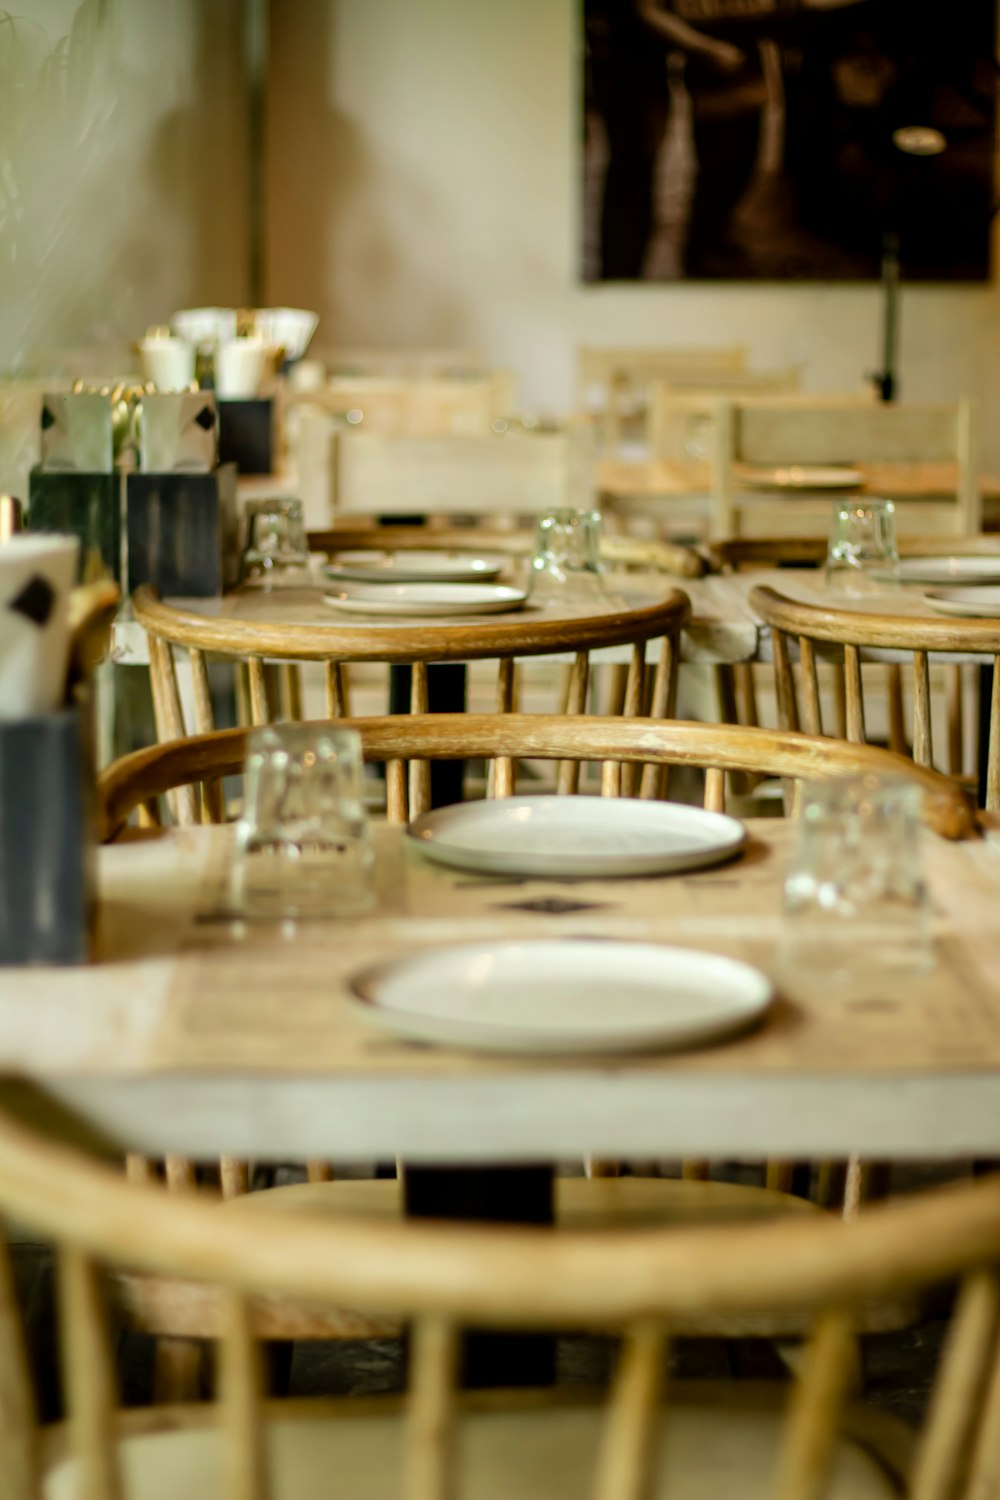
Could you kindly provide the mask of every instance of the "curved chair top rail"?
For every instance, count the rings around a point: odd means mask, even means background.
[[[811,1215],[740,1227],[597,1232],[348,1221],[272,1214],[255,1207],[251,1197],[230,1205],[126,1181],[116,1169],[32,1132],[0,1113],[0,1210],[48,1238],[68,1242],[103,1261],[151,1273],[226,1284],[245,1292],[340,1302],[385,1313],[447,1315],[456,1320],[547,1327],[611,1326],[706,1305],[728,1310],[803,1308],[836,1302],[840,1307],[945,1279],[1000,1260],[1000,1179],[991,1178],[870,1209],[851,1224]]]
[[[463,661],[501,657],[542,655],[634,644],[677,634],[690,616],[690,602],[682,591],[670,588],[658,603],[620,612],[566,619],[536,618],[529,613],[469,624],[427,626],[416,623],[369,629],[332,625],[268,624],[262,621],[219,618],[164,603],[155,590],[145,584],[131,597],[136,620],[150,633],[172,644],[225,655],[289,660],[397,663]]]
[[[900,775],[922,787],[925,821],[938,835],[958,840],[977,834],[976,812],[966,795],[946,777],[887,750],[788,731],[634,718],[465,713],[391,716],[338,721],[338,725],[360,731],[367,761],[511,757],[531,759],[606,761],[687,766],[819,780],[866,772]],[[99,779],[99,824],[105,841],[115,835],[138,804],[177,786],[241,772],[250,730],[237,729],[169,742],[130,754],[108,766]]]
[[[354,528],[346,526],[324,530],[310,531],[307,538],[310,551],[333,553],[345,550],[380,548],[403,551],[447,550],[480,552],[487,550],[522,556],[532,553],[535,543],[533,532],[467,527],[368,526]],[[607,562],[625,567],[642,568],[682,578],[700,578],[706,570],[705,560],[694,549],[677,543],[606,533],[601,537],[601,556]]]
[[[697,549],[710,572],[723,572],[748,567],[778,566],[783,563],[820,566],[825,560],[829,546],[825,537],[772,536],[768,537],[735,537],[716,540],[702,545]],[[1000,555],[1000,535],[975,534],[961,537],[941,536],[908,536],[899,539],[900,557]]]
[[[1000,619],[946,618],[937,619],[865,612],[799,603],[761,584],[750,592],[750,605],[767,625],[787,633],[839,645],[931,652],[1000,653]]]

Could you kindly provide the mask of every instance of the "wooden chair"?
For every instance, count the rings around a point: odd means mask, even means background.
[[[703,1496],[716,1500],[934,1500],[995,1495],[1000,1487],[1000,1275],[1000,1183],[994,1178],[878,1208],[847,1227],[818,1218],[745,1227],[583,1233],[428,1224],[329,1223],[310,1214],[291,1219],[127,1183],[113,1171],[0,1116],[0,1212],[57,1246],[65,1423],[45,1431],[38,1422],[9,1258],[0,1244],[0,1451],[5,1494],[13,1500],[83,1494],[93,1500],[220,1495],[229,1500],[318,1500],[332,1493],[439,1500],[461,1493],[543,1500],[592,1492],[601,1500]],[[321,1311],[342,1306],[406,1323],[410,1331],[409,1385],[404,1398],[267,1403],[261,1395],[257,1345],[274,1309],[304,1299]],[[218,1398],[203,1407],[119,1409],[104,1295],[107,1270],[173,1278],[203,1291],[201,1332],[218,1341]],[[890,1291],[917,1293],[944,1285],[959,1289],[926,1420],[916,1440],[899,1422],[849,1402],[857,1334]],[[467,1327],[605,1333],[620,1340],[617,1367],[607,1391],[566,1387],[546,1391],[461,1394],[456,1390],[461,1334]],[[800,1377],[782,1387],[665,1385],[669,1345],[708,1312],[746,1322],[806,1321],[812,1331]]]
[[[482,352],[478,350],[435,348],[385,349],[338,347],[327,347],[314,352],[314,357],[324,365],[326,373],[333,377],[354,377],[360,375],[406,378],[451,378],[482,373],[486,367]]]
[[[792,394],[800,389],[802,367],[792,366],[772,371],[748,371],[717,379],[711,383],[657,380],[650,385],[648,399],[649,412],[648,433],[651,456],[655,459],[680,460],[709,459],[714,451],[713,422],[719,398],[737,398],[761,400],[771,396],[783,404],[800,404]],[[811,404],[817,398],[805,395],[800,401]],[[848,398],[860,401],[865,398]]]
[[[827,556],[826,537],[776,536],[772,537],[732,537],[720,539],[695,549],[711,573],[740,573],[762,568],[820,569]],[[727,721],[754,725],[760,722],[755,676],[766,669],[740,663],[732,668],[718,667],[720,715]],[[947,709],[949,757],[948,774],[962,775],[962,752],[964,733],[964,686],[961,666],[952,663],[944,667]],[[979,534],[947,539],[946,550],[950,556],[998,556],[998,542],[995,536]],[[827,667],[833,690],[834,731],[840,738],[846,735],[843,663],[831,660]],[[885,671],[886,690],[894,707],[888,723],[898,726],[893,747],[907,754],[904,736],[899,733],[901,684],[899,664],[889,664]],[[901,557],[939,556],[946,546],[941,536],[905,536],[900,543]]]
[[[308,526],[316,528],[340,523],[345,516],[407,516],[458,515],[502,517],[530,516],[561,508],[585,508],[594,504],[593,439],[588,423],[575,422],[559,431],[455,433],[436,436],[400,436],[344,426],[327,413],[305,405],[300,411],[298,429],[298,488]]]
[[[834,492],[782,492],[779,498],[760,489],[750,490],[741,478],[742,466],[770,467],[820,465],[865,466],[872,491],[896,499],[901,530],[919,531],[939,530],[960,535],[980,531],[982,512],[979,470],[978,408],[973,401],[932,405],[847,404],[818,400],[813,404],[719,400],[713,418],[715,487],[710,528],[712,538],[738,535],[752,523],[755,531],[827,529]]]
[[[963,773],[964,751],[959,657],[994,667],[986,772],[986,808],[1000,809],[1000,671],[1000,625],[996,620],[946,619],[895,616],[800,603],[761,585],[750,593],[751,606],[772,631],[776,696],[781,724],[816,734],[824,733],[817,667],[826,659],[844,667],[844,734],[852,743],[866,743],[865,696],[862,661],[888,661],[889,738],[892,748],[928,768],[935,763],[931,713],[931,661],[949,657],[947,772],[958,779]],[[911,733],[907,734],[902,667],[909,663],[912,673]],[[800,684],[796,684],[794,656],[798,655]]]
[[[898,774],[915,782],[923,791],[925,822],[940,836],[957,840],[977,835],[976,812],[968,797],[941,773],[882,748],[791,731],[679,722],[640,717],[493,714],[416,714],[342,720],[361,733],[366,762],[386,764],[394,788],[388,804],[389,821],[404,822],[427,810],[425,783],[405,775],[408,762],[476,758],[494,762],[497,774],[487,795],[501,797],[515,794],[517,763],[525,759],[598,763],[602,767],[601,796],[625,795],[622,767],[637,767],[636,796],[657,797],[663,767],[693,767],[705,772],[704,805],[711,810],[725,811],[727,773],[738,771],[802,780],[822,780],[866,772]],[[210,789],[220,778],[241,774],[249,729],[240,728],[169,740],[119,759],[99,777],[99,828],[103,841],[117,836],[132,812],[150,799],[178,786],[201,786],[199,822],[217,822],[222,812]]]
[[[203,733],[215,727],[205,658],[210,654],[246,664],[249,721],[253,724],[302,717],[302,694],[298,666],[310,662],[324,665],[326,716],[336,719],[349,713],[346,664],[404,665],[411,667],[411,708],[418,713],[428,710],[428,667],[439,663],[497,662],[496,712],[510,713],[515,703],[515,660],[572,654],[564,708],[571,715],[586,712],[592,651],[602,647],[629,646],[631,653],[622,708],[630,716],[648,711],[656,719],[673,713],[680,632],[689,615],[688,597],[676,589],[668,591],[660,603],[623,614],[606,614],[573,619],[501,617],[472,625],[443,626],[397,625],[370,631],[338,626],[268,625],[260,621],[224,619],[165,605],[149,587],[142,587],[132,596],[135,618],[146,630],[149,643],[151,681],[158,737],[164,741],[188,732],[174,651],[185,650],[191,673],[193,728]],[[181,821],[191,821],[195,811],[189,797],[174,798],[174,812]],[[570,790],[575,786],[576,767],[569,762],[560,772],[559,789]],[[646,666],[646,645],[653,640],[661,642],[655,666]],[[279,666],[278,692],[269,684],[265,663]],[[429,788],[429,768],[417,766],[413,775]]]
[[[742,346],[677,349],[650,347],[609,347],[583,346],[578,350],[577,365],[578,408],[599,420],[602,430],[602,446],[606,452],[616,452],[621,444],[624,425],[630,415],[638,412],[644,419],[647,407],[649,388],[654,380],[682,384],[698,380],[702,385],[717,383],[739,375],[746,367],[746,350]]]
[[[292,404],[306,404],[334,414],[351,414],[351,420],[364,432],[400,437],[441,437],[456,433],[489,435],[492,422],[509,417],[518,408],[516,378],[507,372],[484,371],[458,375],[430,375],[334,374],[319,388],[291,396]]]

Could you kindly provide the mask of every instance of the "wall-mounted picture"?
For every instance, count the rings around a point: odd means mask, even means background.
[[[586,281],[769,280],[859,280],[876,278],[887,236],[898,237],[903,274],[915,280],[978,281],[990,278],[990,222],[995,211],[996,81],[996,0],[596,0],[584,0],[583,276]]]

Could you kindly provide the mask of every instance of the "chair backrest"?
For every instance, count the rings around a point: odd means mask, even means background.
[[[206,666],[207,652],[246,664],[249,721],[257,726],[281,718],[302,718],[301,684],[295,666],[306,661],[324,665],[326,714],[337,719],[349,713],[345,663],[372,663],[411,667],[411,710],[418,714],[428,710],[428,669],[431,664],[497,661],[496,710],[505,715],[515,706],[515,661],[524,658],[571,656],[564,711],[572,715],[585,713],[590,685],[590,652],[601,647],[626,646],[631,650],[623,707],[630,716],[646,712],[657,718],[673,714],[680,633],[690,611],[687,596],[673,589],[658,603],[636,610],[575,618],[505,618],[469,625],[424,627],[417,625],[392,626],[374,631],[331,626],[267,625],[257,621],[222,619],[166,605],[147,587],[133,595],[133,609],[149,640],[151,684],[159,739],[168,740],[184,735],[187,730],[174,650],[185,649],[191,672],[194,728],[203,733],[215,727]],[[265,670],[266,661],[281,668],[277,694]],[[179,805],[175,798],[175,814],[187,822],[194,817],[193,804]],[[646,645],[653,640],[660,643],[655,665],[646,663]]]
[[[456,433],[488,434],[494,421],[511,416],[517,407],[517,382],[511,373],[490,371],[450,377],[442,376],[334,375],[319,388],[302,393],[298,400],[339,415],[350,412],[353,423],[365,432],[397,436],[441,437]]]
[[[342,427],[328,415],[307,407],[300,412],[298,474],[306,521],[312,527],[327,526],[347,515],[449,515],[528,516],[562,508],[587,508],[595,503],[593,439],[588,423],[573,423],[556,432],[454,433],[447,436],[395,436]]]
[[[482,372],[485,368],[484,356],[480,350],[435,348],[389,349],[330,347],[317,350],[314,346],[313,357],[321,361],[330,377],[367,375],[397,377],[452,377]]]
[[[818,567],[824,563],[827,555],[828,543],[826,536],[776,536],[742,537],[736,536],[717,539],[698,548],[697,553],[710,571],[729,573],[777,566]],[[995,535],[978,534],[947,539],[948,556],[997,556],[998,542]],[[943,545],[941,536],[906,536],[899,542],[900,557],[935,557],[941,554]]]
[[[653,382],[649,396],[649,445],[653,458],[672,460],[711,459],[715,458],[714,423],[719,400],[740,400],[757,405],[769,405],[808,410],[821,403],[825,406],[871,406],[875,399],[872,391],[820,397],[800,391],[802,372],[800,365],[772,371],[749,371],[732,375],[708,385],[703,382]]]
[[[890,741],[898,751],[911,752],[916,763],[930,768],[934,762],[931,705],[930,657],[982,658],[994,668],[986,773],[986,808],[1000,811],[1000,623],[994,619],[941,619],[870,612],[801,603],[763,585],[751,591],[750,605],[772,632],[776,696],[781,724],[817,735],[825,732],[816,668],[823,658],[843,661],[846,737],[855,744],[866,742],[865,688],[861,668],[863,660],[895,662],[895,679],[890,677]],[[906,736],[900,664],[909,660],[912,671],[912,732]],[[961,772],[961,741],[957,760],[949,744],[949,767],[954,774]]]
[[[658,720],[648,717],[463,714],[392,716],[342,721],[360,733],[366,760],[389,767],[389,820],[403,821],[425,810],[419,785],[407,801],[406,763],[476,758],[491,762],[495,770],[487,795],[504,796],[515,794],[517,762],[528,760],[600,764],[602,795],[656,798],[664,792],[663,770],[680,766],[705,770],[704,805],[714,811],[726,810],[726,773],[741,772],[802,780],[823,780],[866,772],[898,774],[912,781],[922,789],[925,822],[943,837],[959,839],[975,835],[977,818],[968,798],[946,777],[882,749],[788,731]],[[204,788],[242,771],[249,729],[235,729],[174,740],[136,752],[113,763],[99,778],[99,823],[102,839],[113,839],[136,807],[175,788],[200,785]],[[203,821],[216,821],[218,804],[203,795]],[[578,780],[574,777],[565,788],[572,792]]]
[[[401,1409],[401,1470],[394,1492],[440,1500],[462,1491],[461,1435],[472,1414],[456,1390],[461,1334],[467,1327],[602,1332],[621,1337],[618,1365],[604,1401],[589,1418],[600,1426],[592,1490],[597,1500],[636,1500],[645,1494],[680,1492],[660,1487],[663,1431],[669,1440],[672,1401],[683,1407],[682,1387],[663,1399],[669,1340],[706,1309],[751,1317],[792,1313],[812,1326],[802,1373],[788,1392],[769,1494],[775,1500],[811,1500],[825,1492],[841,1436],[850,1434],[848,1403],[859,1326],[886,1297],[959,1284],[952,1329],[905,1492],[915,1500],[995,1494],[1000,1480],[998,1309],[1000,1305],[1000,1183],[995,1178],[872,1209],[848,1226],[811,1216],[743,1227],[589,1233],[422,1223],[381,1224],[263,1213],[249,1200],[232,1206],[124,1181],[114,1170],[47,1141],[0,1116],[0,1213],[57,1246],[67,1456],[77,1465],[78,1494],[105,1500],[124,1494],[111,1340],[103,1304],[105,1270],[139,1272],[222,1289],[216,1421],[227,1500],[268,1500],[275,1492],[266,1455],[268,1427],[283,1411],[262,1398],[256,1329],[265,1300],[294,1298],[404,1318],[410,1326],[408,1389]],[[4,1374],[0,1445],[6,1495],[22,1500],[42,1494],[44,1455],[8,1252],[0,1245],[0,1364]],[[180,1411],[160,1415],[161,1424],[186,1425]]]
[[[978,532],[981,522],[977,404],[969,400],[946,404],[909,405],[828,402],[817,399],[816,404],[722,400],[717,403],[713,421],[715,437],[715,488],[711,529],[712,536],[733,536],[743,529],[742,518],[752,509],[773,526],[774,507],[761,506],[759,489],[755,506],[740,478],[740,465],[762,468],[817,465],[868,466],[876,483],[893,484],[893,470],[908,469],[911,477],[907,487],[914,495],[911,529],[929,529],[934,510],[927,497],[944,496],[944,513],[952,531],[962,534]],[[784,495],[780,508],[786,528],[791,507],[795,508],[796,524],[811,511],[827,521],[831,496]]]
[[[746,369],[746,350],[741,346],[676,349],[649,347],[607,347],[583,346],[578,351],[578,402],[580,409],[601,417],[603,430],[603,446],[608,452],[617,449],[622,439],[623,420],[636,404],[645,408],[650,386],[656,381],[680,384],[723,385]]]

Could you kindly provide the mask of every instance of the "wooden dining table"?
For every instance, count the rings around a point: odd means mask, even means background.
[[[770,633],[749,603],[753,587],[764,584],[800,601],[859,611],[944,619],[924,597],[926,587],[916,584],[873,586],[855,594],[829,588],[820,569],[760,568],[741,573],[709,575],[693,579],[641,571],[608,574],[605,593],[590,601],[546,605],[543,612],[565,618],[582,614],[626,614],[631,609],[648,608],[672,588],[681,588],[691,600],[691,616],[681,635],[681,660],[710,666],[770,660]],[[221,597],[172,601],[190,610],[215,617],[270,624],[295,624],[376,630],[383,624],[406,624],[406,616],[388,620],[338,613],[324,600],[325,588],[318,585],[301,588],[242,588]],[[148,650],[144,629],[124,614],[113,627],[112,660],[121,665],[148,665]],[[592,653],[593,662],[628,662],[630,647],[599,648]],[[653,660],[657,642],[647,648]],[[942,553],[947,552],[947,540],[942,539]],[[498,620],[518,618],[501,615]]]
[[[956,844],[925,832],[922,851],[932,904],[937,966],[925,974],[882,974],[862,954],[858,981],[842,990],[825,988],[822,975],[779,983],[776,1001],[756,1029],[692,1051],[621,1056],[503,1056],[414,1041],[377,1026],[350,994],[350,978],[375,963],[430,947],[483,939],[642,940],[729,954],[776,974],[783,887],[795,827],[777,819],[751,823],[745,852],[732,863],[699,872],[645,879],[562,881],[487,877],[435,866],[395,827],[375,824],[378,903],[369,915],[288,926],[242,924],[226,910],[233,829],[201,827],[138,836],[100,850],[98,931],[93,963],[75,968],[0,969],[0,1072],[28,1082],[113,1140],[151,1155],[230,1155],[255,1159],[405,1160],[417,1164],[543,1163],[586,1156],[838,1157],[857,1152],[885,1159],[1000,1154],[1000,833]]]

